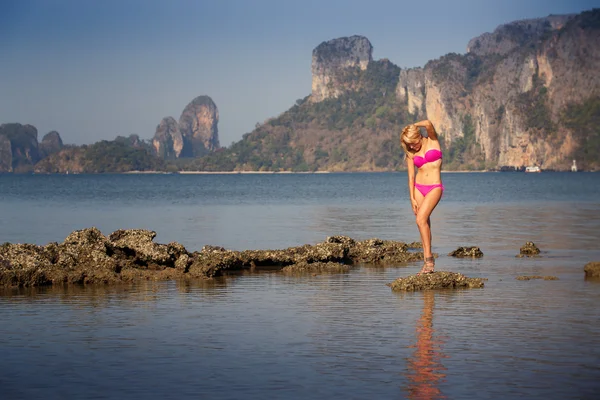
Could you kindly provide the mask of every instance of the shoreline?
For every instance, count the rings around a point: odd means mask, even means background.
[[[227,175],[244,174],[248,175],[255,174],[345,174],[366,174],[389,173],[406,173],[406,170],[372,171],[176,171],[172,172],[152,170],[153,171],[137,171],[92,173],[88,172],[57,172],[53,173],[39,172],[16,173],[12,172],[2,172],[0,175],[112,175],[127,175],[175,175],[179,174],[184,175]],[[454,173],[458,174],[473,173],[527,173],[524,171],[509,171],[487,170],[442,170],[441,174],[450,174]],[[556,173],[596,173],[600,171],[581,171],[574,172],[567,170],[549,170],[543,172]]]
[[[179,171],[175,172],[153,171],[130,171],[119,173],[122,174],[174,174],[191,175],[214,174],[230,175],[233,174],[332,174],[373,173],[373,174],[380,173],[406,173],[406,170],[399,170],[395,171]],[[442,170],[441,173],[497,173],[503,171],[483,170],[463,171],[459,170]],[[557,172],[564,172],[562,171],[554,171]]]

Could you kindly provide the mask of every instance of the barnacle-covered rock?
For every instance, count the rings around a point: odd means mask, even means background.
[[[484,286],[484,280],[480,278],[469,278],[459,273],[442,271],[436,271],[432,273],[417,275],[412,275],[398,279],[388,284],[393,291],[416,291],[432,289],[444,289],[467,288],[480,288]]]

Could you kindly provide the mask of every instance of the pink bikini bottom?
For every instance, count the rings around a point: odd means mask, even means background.
[[[443,193],[444,188],[443,184],[424,185],[416,183],[414,185],[417,190],[424,196],[425,196],[432,190],[436,188],[440,187]]]

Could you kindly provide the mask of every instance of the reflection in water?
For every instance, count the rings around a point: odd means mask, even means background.
[[[21,303],[26,304],[37,301],[44,302],[51,298],[66,304],[79,305],[84,309],[109,307],[118,303],[121,308],[134,308],[142,304],[156,304],[172,293],[179,293],[182,301],[187,300],[190,293],[198,293],[205,299],[222,296],[228,289],[228,285],[235,280],[234,276],[212,278],[210,279],[187,279],[167,281],[143,281],[110,285],[82,285],[76,284],[13,288],[0,287],[0,298],[7,303]]]
[[[445,378],[444,369],[441,360],[444,356],[441,350],[441,343],[437,337],[434,337],[433,318],[433,312],[435,300],[433,291],[425,291],[423,295],[424,304],[421,317],[416,326],[416,332],[417,340],[414,353],[408,361],[408,374],[407,372],[408,384],[407,391],[410,399],[439,399],[446,398],[442,393],[438,386],[440,382]]]

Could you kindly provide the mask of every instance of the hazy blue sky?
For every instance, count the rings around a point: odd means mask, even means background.
[[[576,13],[600,6],[600,1],[582,0],[416,0],[412,1],[354,0],[170,0],[0,0],[0,123],[17,122],[37,126],[39,141],[50,130],[59,131],[65,143],[83,144],[135,133],[149,140],[161,119],[167,115],[178,119],[185,106],[198,95],[210,95],[220,111],[219,133],[221,145],[227,146],[252,130],[256,123],[278,115],[311,92],[311,51],[323,41],[356,34],[366,36],[374,47],[374,59],[387,58],[401,67],[423,66],[427,61],[451,52],[464,53],[469,40],[482,33],[492,31],[500,24],[520,19],[542,17],[552,14]]]

